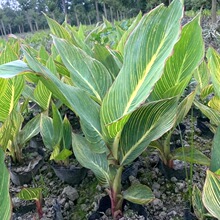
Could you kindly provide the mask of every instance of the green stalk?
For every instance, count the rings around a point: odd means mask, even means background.
[[[194,125],[193,127],[194,123],[193,112],[193,107],[191,110],[191,127],[192,131],[190,139],[190,149],[191,147],[190,151],[191,149],[190,153],[191,155],[190,154],[191,159],[193,157],[194,145]],[[189,198],[192,198],[192,193],[193,183],[192,179],[193,181],[193,164],[194,163],[190,162],[190,175],[189,188],[188,186],[189,192]],[[191,204],[191,199],[190,202]]]
[[[119,142],[121,134],[121,132],[118,132],[115,138],[114,137],[114,141],[112,147],[112,154],[116,161],[117,159],[118,161],[118,152]]]
[[[121,216],[122,218],[122,205],[123,199],[121,195],[121,187],[122,189],[121,183],[121,179],[123,167],[121,165],[118,169],[112,185],[109,194],[110,192],[111,205],[111,209],[112,215],[114,220],[118,220]]]
[[[181,130],[179,125],[178,123],[178,127],[180,132],[180,137],[181,147],[184,159],[184,161],[186,161],[185,158],[185,150],[183,144],[183,139]],[[184,166],[186,175],[187,181],[188,179],[188,173],[187,169],[187,165],[185,162],[185,168]]]
[[[171,136],[173,132],[173,130],[171,130],[168,134],[165,140],[164,149],[164,155],[165,161],[163,161],[164,163],[165,164],[172,168],[172,164],[170,164],[170,155],[171,153],[170,148],[170,144]]]

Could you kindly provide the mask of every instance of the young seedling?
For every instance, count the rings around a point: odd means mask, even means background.
[[[40,220],[43,216],[42,205],[42,189],[40,188],[23,188],[17,195],[18,198],[25,200],[35,200],[36,204],[36,207],[39,218]]]

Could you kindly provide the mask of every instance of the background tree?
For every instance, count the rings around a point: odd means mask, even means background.
[[[212,22],[213,24],[216,23],[217,19],[216,10],[217,12],[217,1],[216,0],[212,0],[212,5],[211,12]]]

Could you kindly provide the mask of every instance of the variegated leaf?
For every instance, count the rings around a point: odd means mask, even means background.
[[[21,198],[19,199],[28,200],[40,200],[42,195],[42,188],[23,188],[17,195],[17,197]]]
[[[170,55],[176,42],[178,39],[180,31],[180,20],[182,16],[182,3],[178,0],[172,2],[170,6],[167,8],[162,5],[159,6],[144,16],[129,37],[125,46],[123,66],[119,74],[114,83],[105,97],[101,109],[101,118],[103,129],[107,138],[114,138],[122,129],[128,119],[130,114],[138,108],[147,98],[152,90],[154,85],[161,76],[163,71],[163,68],[167,59]]]
[[[85,92],[78,88],[71,86],[65,84],[61,81],[52,73],[48,69],[43,66],[33,57],[24,49],[25,56],[31,68],[36,72],[43,74],[41,80],[52,93],[71,109],[80,117],[80,121],[82,129],[85,135],[87,140],[92,144],[94,152],[104,153],[107,149],[101,133],[100,116],[99,117],[100,106],[91,99]]]
[[[209,66],[212,82],[214,87],[215,95],[219,97],[217,98],[220,98],[220,66],[220,56],[217,51],[216,52],[213,48],[209,48],[207,53],[208,63],[208,68]]]
[[[195,99],[194,103],[196,106],[196,107],[200,109],[203,114],[211,120],[211,122],[218,126],[220,125],[220,112],[205,105],[204,105],[196,100]]]
[[[140,184],[135,184],[131,186],[127,189],[127,190],[123,192],[123,198],[133,203],[138,204],[144,205],[150,202],[155,198],[153,193],[150,188],[144,185]]]
[[[36,101],[43,110],[47,110],[49,107],[50,102],[51,98],[51,94],[52,95],[49,89],[40,81],[37,84],[37,85],[34,91],[34,97]]]
[[[5,160],[3,151],[0,147],[0,165],[1,169],[0,176],[0,219],[5,220],[10,220],[11,218],[12,210],[12,206],[9,191],[9,186],[10,180],[9,173],[5,165],[4,158]]]
[[[81,135],[72,133],[72,143],[74,154],[79,162],[82,166],[92,170],[101,184],[109,186],[110,180],[109,173],[109,169],[107,157],[106,153],[100,154],[95,153],[90,149],[89,144]]]
[[[6,83],[6,81],[4,81],[3,86],[4,87],[1,95],[0,104],[0,122],[4,121],[10,114],[15,106],[17,105],[19,99],[24,86],[24,81],[22,76],[18,76],[18,77],[12,79],[8,79]],[[0,74],[1,76],[1,72]]]
[[[202,31],[201,27],[199,23],[201,17],[197,16],[190,22],[183,27],[180,40],[177,42],[174,48],[174,52],[172,56],[168,59],[166,63],[164,72],[162,76],[158,81],[155,86],[150,96],[150,100],[158,100],[164,98],[172,97],[177,95],[181,95],[188,84],[192,76],[193,72],[197,67],[200,63],[203,57],[204,53],[204,45],[202,35]]]
[[[157,139],[173,127],[175,120],[176,113],[177,107],[177,98],[173,98],[171,99],[166,99],[154,102],[144,105],[134,112],[129,119],[124,128],[121,135],[120,143],[120,164],[124,165],[128,164],[136,159],[148,146],[151,142]]]
[[[200,90],[201,91],[206,87],[209,85],[210,79],[210,75],[209,70],[205,61],[204,60],[194,72],[194,76],[198,83]]]
[[[57,38],[53,36],[54,43],[61,57],[64,64],[70,72],[73,83],[77,86],[85,91],[92,96],[101,103],[103,98],[108,90],[112,83],[110,74],[103,64],[89,56],[85,52],[79,48],[62,39]]]
[[[203,189],[202,196],[202,200],[206,208],[212,215],[218,219],[220,219],[220,196],[219,198],[220,192],[220,176],[208,170],[207,170],[205,183]]]

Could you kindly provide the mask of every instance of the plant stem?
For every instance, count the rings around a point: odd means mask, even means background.
[[[118,134],[117,132],[116,138],[115,136],[114,141],[112,147],[112,154],[116,161],[117,159],[118,161],[118,152],[119,142],[121,134],[121,132],[119,132]]]
[[[37,200],[36,201],[36,205],[39,218],[40,219],[43,217],[43,213],[42,208],[41,199]]]
[[[118,168],[117,172],[110,190],[111,208],[112,215],[114,220],[118,220],[121,216],[122,218],[122,205],[123,199],[121,195],[121,177],[123,168],[122,166]]]
[[[170,144],[171,136],[173,132],[173,130],[171,130],[168,134],[165,141],[164,148],[164,157],[166,161],[162,161],[171,168],[173,167],[173,164],[171,160],[170,162]]]

